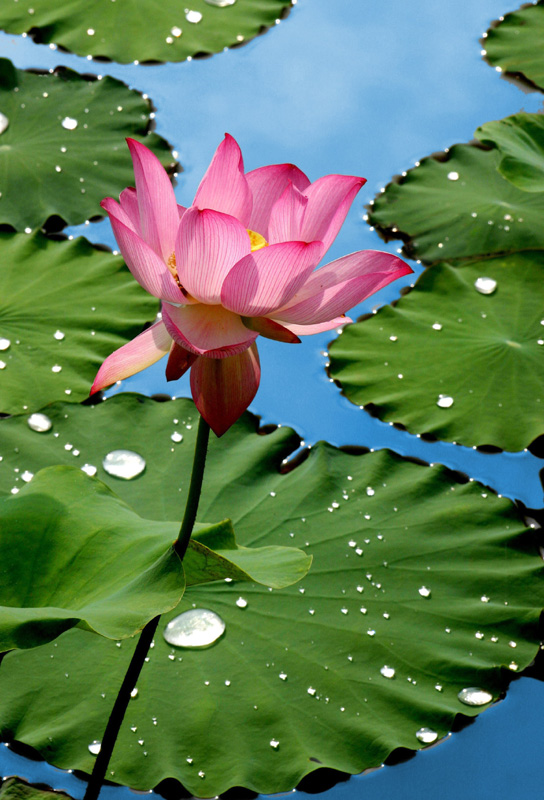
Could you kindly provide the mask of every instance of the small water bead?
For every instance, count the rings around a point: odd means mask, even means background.
[[[457,181],[459,178],[459,173],[455,171],[452,171],[447,174],[447,176],[448,180],[453,181]]]
[[[368,629],[367,631],[367,635],[373,637],[375,636],[376,632],[374,629]]]
[[[207,4],[213,6],[222,8],[234,5],[237,0],[204,0]]]
[[[30,482],[34,476],[34,473],[30,472],[29,470],[25,470],[21,475],[21,479],[26,483]]]
[[[8,128],[9,124],[9,120],[7,116],[1,112],[0,113],[0,134],[1,134]]]
[[[422,586],[417,590],[421,597],[428,598],[431,596],[431,589],[425,586]]]
[[[101,747],[101,742],[97,740],[93,740],[93,742],[87,746],[90,753],[94,755],[98,755],[100,753]]]
[[[69,130],[74,130],[78,125],[78,121],[75,119],[67,116],[62,120],[61,124],[64,129]]]
[[[97,467],[93,465],[86,463],[81,468],[81,470],[91,477],[95,476],[97,471]]]
[[[448,395],[440,394],[436,403],[438,407],[445,408],[449,408],[453,405],[454,401],[452,397]]]
[[[366,493],[368,496],[372,496],[375,494],[375,490],[371,487],[370,486],[366,488]]]
[[[430,744],[436,741],[438,737],[438,733],[427,727],[422,727],[417,731],[415,735],[418,740],[425,744]]]
[[[461,690],[457,695],[459,700],[463,703],[470,706],[482,706],[491,702],[493,698],[492,694],[491,694],[485,690],[475,687],[469,687]]]
[[[163,635],[167,643],[177,647],[200,648],[208,647],[218,640],[224,633],[226,625],[219,615],[209,609],[195,608],[182,613],[170,621],[165,628]]]
[[[176,431],[170,437],[173,442],[178,443],[183,441],[183,435],[180,433]]]
[[[42,413],[33,413],[28,417],[27,422],[29,428],[34,431],[42,433],[47,432],[52,428],[52,422],[50,418],[46,415]]]
[[[238,607],[243,609],[247,607],[248,603],[243,597],[239,597],[236,601],[237,608]]]
[[[308,686],[307,692],[309,695],[314,696],[316,695],[316,689],[310,686],[309,688]]]
[[[181,28],[177,26],[173,26],[170,31],[172,35],[173,36],[177,38],[181,36],[183,32]]]
[[[62,366],[61,366],[57,364],[51,368],[51,370],[54,373],[60,373],[62,370]]]
[[[110,475],[126,480],[130,480],[136,477],[142,473],[146,467],[146,463],[144,458],[136,452],[128,450],[121,449],[112,451],[105,456],[102,463],[104,470]]]
[[[130,694],[131,698],[136,698],[138,695],[138,688],[134,687],[136,688],[133,688]]]
[[[475,638],[476,638],[480,640],[484,639],[484,633],[480,631],[477,631],[475,634]]]
[[[442,330],[443,325],[435,321],[432,326],[433,329],[438,331]]]
[[[494,293],[497,287],[497,281],[492,278],[488,277],[480,277],[475,281],[474,285],[477,291],[482,294],[487,295]]]
[[[65,334],[62,331],[58,330],[53,334],[53,335],[56,340],[60,341],[64,339],[65,338]]]
[[[3,338],[0,338],[0,351],[6,351],[11,346],[11,342],[9,339],[5,338],[1,337]]]
[[[482,603],[487,603],[491,600],[490,599],[488,596],[484,595],[482,595],[480,599]]]
[[[278,677],[282,680],[284,681],[287,680],[288,675],[284,672],[280,672]]]
[[[386,665],[384,665],[380,670],[381,675],[384,677],[388,679],[393,679],[395,676],[395,669]]]
[[[274,749],[278,749],[280,742],[276,739],[271,739],[269,743],[272,748]]]
[[[198,772],[198,776],[202,779],[206,778],[205,777],[205,772],[202,770],[201,770]]]
[[[195,24],[200,22],[202,18],[202,14],[200,12],[192,10],[188,10],[185,15],[188,22],[192,23],[196,23]]]

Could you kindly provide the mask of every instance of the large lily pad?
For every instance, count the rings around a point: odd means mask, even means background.
[[[501,154],[501,159],[497,168],[504,177],[519,188],[531,192],[544,192],[544,116],[540,114],[519,113],[503,120],[488,122],[476,130],[475,134],[479,140],[488,145],[495,146]]]
[[[60,466],[41,470],[19,494],[0,498],[0,651],[40,646],[76,625],[111,639],[121,639],[133,635],[155,616],[175,608],[182,596],[185,587],[219,580],[256,581],[277,588],[292,584],[307,574],[312,559],[298,549],[282,547],[239,548],[229,520],[213,525],[199,524],[198,540],[191,540],[183,564],[171,545],[178,537],[179,523],[154,521],[140,517],[104,484],[74,467]]]
[[[110,59],[123,63],[134,61],[182,61],[192,56],[216,53],[251,39],[269,27],[291,7],[291,0],[191,0],[189,7],[174,0],[156,3],[151,0],[118,0],[113,6],[110,2],[89,4],[86,0],[61,0],[53,6],[48,0],[21,0],[16,4],[2,4],[0,11],[0,27],[8,32],[17,33],[30,32],[36,41],[56,44],[76,54]]]
[[[419,259],[427,265],[446,260],[452,262],[480,256],[534,249],[544,249],[544,193],[528,193],[516,187],[497,172],[502,158],[498,150],[469,145],[455,145],[442,158],[428,157],[396,182],[390,183],[382,194],[377,196],[372,206],[369,221],[385,239],[402,239],[404,243],[403,251],[407,256]]]
[[[384,307],[373,317],[351,326],[330,347],[330,375],[339,381],[348,399],[359,405],[371,404],[382,420],[402,423],[411,433],[431,433],[439,438],[471,446],[490,445],[513,451],[523,450],[544,431],[544,284],[544,252],[534,252],[486,260],[454,268],[445,264],[423,273],[413,290],[393,307]],[[496,282],[498,288],[490,295],[481,294],[474,285],[480,277]],[[488,281],[482,286],[492,290],[493,284]]]
[[[98,204],[107,195],[117,196],[128,185],[134,185],[132,164],[124,138],[129,136],[145,143],[158,157],[165,166],[175,167],[176,163],[165,140],[150,131],[152,107],[150,101],[121,82],[108,76],[97,79],[60,67],[52,73],[37,74],[16,69],[7,59],[0,59],[0,110],[9,123],[0,135],[0,224],[7,224],[20,231],[41,226],[52,216],[59,217],[67,224],[80,224],[88,218],[103,214]]]
[[[544,56],[542,50],[542,43],[544,39],[544,5],[542,1],[532,5],[524,5],[518,10],[505,15],[500,21],[487,31],[487,36],[482,41],[486,50],[486,60],[493,66],[498,67],[504,72],[518,74],[544,91]]]
[[[2,288],[0,299],[0,413],[18,413],[39,408],[46,403],[64,398],[79,402],[87,397],[94,377],[103,359],[118,347],[141,332],[144,321],[155,318],[157,303],[133,279],[120,257],[94,247],[82,238],[72,241],[54,241],[38,233],[32,235],[0,233],[0,277]]]
[[[171,648],[161,635],[172,614],[165,616],[127,714],[111,765],[111,779],[145,790],[171,776],[198,796],[207,798],[235,784],[266,793],[290,789],[305,774],[324,765],[353,773],[378,764],[396,747],[415,749],[423,745],[416,734],[425,727],[444,737],[459,712],[474,716],[504,689],[510,671],[526,667],[538,650],[538,621],[544,601],[543,566],[532,538],[511,503],[472,483],[459,484],[445,468],[420,466],[385,451],[356,456],[321,443],[297,468],[282,475],[277,469],[293,445],[293,434],[283,428],[267,436],[254,435],[255,421],[247,414],[222,439],[211,441],[201,517],[231,515],[240,541],[249,546],[296,544],[314,556],[313,568],[300,586],[276,592],[245,584],[223,582],[189,588],[175,613],[193,606],[214,610],[226,623],[225,635],[208,650]],[[2,663],[1,736],[26,741],[53,764],[90,771],[94,761],[87,745],[101,737],[117,688],[133,649],[128,641],[120,646],[73,629],[40,650],[8,654]],[[177,474],[188,460],[195,429],[185,430],[186,440],[170,453],[172,418],[189,422],[190,402],[157,403],[119,396],[96,408],[69,408],[69,424],[88,454],[103,452],[113,440],[140,436],[142,448],[154,448],[155,462],[135,480],[119,484],[126,494],[168,518],[179,496]],[[465,706],[457,696],[462,689],[475,686],[485,691],[480,706]],[[18,420],[3,420],[2,432],[13,431]],[[55,417],[55,431],[62,432],[62,416]]]

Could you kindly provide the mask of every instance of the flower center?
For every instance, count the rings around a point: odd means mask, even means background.
[[[183,288],[179,280],[177,271],[175,254],[173,251],[167,260],[166,264],[173,277],[179,287],[183,292]]]
[[[268,243],[262,235],[257,232],[247,229],[248,234],[250,238],[251,248],[251,252],[256,251],[268,246]]]

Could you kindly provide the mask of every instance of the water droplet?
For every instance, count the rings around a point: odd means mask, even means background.
[[[236,601],[236,603],[237,607],[242,608],[246,608],[248,604],[247,599],[246,601],[243,597],[239,597]]]
[[[188,10],[185,15],[188,22],[193,23],[198,23],[200,22],[202,18],[202,14],[200,12],[192,10]]]
[[[95,30],[92,28],[88,28],[87,31],[87,35],[92,36],[96,35],[95,34]]]
[[[127,480],[131,480],[141,474],[145,470],[146,463],[143,457],[134,451],[120,449],[112,451],[105,456],[102,463],[104,470],[110,475]]]
[[[488,603],[490,599],[488,596],[484,595],[482,595],[480,599],[482,603]]]
[[[69,117],[65,117],[62,121],[61,123],[62,127],[66,129],[67,130],[73,130],[78,126],[78,122],[76,119]]]
[[[418,589],[418,593],[423,597],[427,598],[431,596],[431,591],[428,587],[422,586]]]
[[[173,37],[179,38],[182,34],[182,30],[179,26],[175,26],[171,28],[171,33]]]
[[[459,173],[455,171],[452,171],[447,174],[447,176],[448,180],[455,181],[457,181],[459,178]]]
[[[26,483],[30,482],[34,476],[34,473],[31,472],[27,470],[25,470],[21,475],[21,479]]]
[[[421,727],[416,733],[416,738],[420,741],[425,744],[430,744],[436,741],[438,737],[438,733],[427,727]]]
[[[375,494],[375,490],[371,487],[369,485],[366,489],[366,493],[368,496],[372,496]]]
[[[315,696],[316,692],[316,689],[310,686],[307,690],[307,693],[312,696]]]
[[[138,688],[134,687],[136,688],[133,688],[130,694],[131,698],[136,698],[138,695]]]
[[[65,334],[62,331],[58,330],[53,334],[53,335],[56,340],[60,341],[64,339],[65,338]]]
[[[4,338],[0,338],[0,351],[4,351],[8,349],[10,347],[11,343],[10,339]]]
[[[49,417],[42,413],[32,413],[28,418],[27,423],[30,429],[41,433],[46,432],[50,430],[52,426],[52,422]]]
[[[484,639],[484,633],[480,631],[477,631],[475,634],[475,638],[476,638],[480,640]]]
[[[386,665],[384,665],[380,670],[381,675],[386,678],[391,679],[395,677],[395,669]]]
[[[433,329],[438,331],[442,330],[442,324],[435,322],[432,326]]]
[[[202,779],[206,778],[205,777],[205,772],[202,770],[201,770],[198,772],[198,776]]]
[[[221,8],[231,6],[235,4],[236,0],[204,0],[207,4],[213,6]]]
[[[474,285],[477,291],[482,294],[489,295],[496,291],[497,285],[497,281],[492,278],[488,277],[480,277],[475,281]]]
[[[493,698],[492,694],[482,689],[474,687],[470,687],[461,690],[458,694],[458,699],[463,703],[470,706],[482,706],[491,702]]]
[[[448,408],[452,406],[455,400],[449,395],[439,394],[438,399],[436,403],[438,407],[444,408]]]
[[[97,740],[93,740],[93,742],[92,743],[88,745],[88,749],[91,754],[96,755],[100,752],[101,748],[101,742]]]
[[[81,468],[81,470],[85,472],[88,475],[92,477],[92,476],[96,475],[97,470],[96,466],[85,463]]]
[[[57,364],[51,368],[51,370],[54,373],[60,373],[62,370],[62,366],[61,366]]]
[[[280,743],[279,742],[277,739],[271,739],[269,745],[274,749],[278,749]]]
[[[375,636],[376,632],[374,629],[368,629],[367,631],[367,635],[371,636],[371,637]]]
[[[183,441],[183,435],[180,433],[176,431],[170,437],[173,442],[178,443]]]
[[[0,113],[0,134],[1,134],[8,128],[9,124],[9,120],[7,116],[1,112]]]
[[[279,678],[284,681],[287,680],[288,675],[284,672],[280,672],[279,674]]]
[[[214,612],[208,609],[196,608],[187,611],[177,616],[168,623],[163,634],[167,643],[174,646],[196,648],[208,647],[219,639],[224,633],[226,626],[224,621]]]

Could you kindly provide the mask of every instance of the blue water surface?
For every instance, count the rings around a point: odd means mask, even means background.
[[[156,109],[156,130],[176,148],[184,170],[178,177],[176,192],[180,204],[189,204],[213,153],[227,130],[242,146],[247,170],[270,163],[294,162],[313,180],[325,173],[359,174],[368,178],[326,260],[363,248],[395,251],[399,243],[384,244],[363,220],[364,207],[394,174],[407,170],[422,156],[471,139],[479,124],[518,112],[542,110],[542,94],[524,94],[481,60],[479,38],[490,22],[511,9],[498,0],[433,0],[372,2],[364,0],[300,0],[288,18],[247,45],[205,60],[153,66],[103,64],[62,53],[24,38],[0,34],[0,52],[18,67],[48,69],[62,64],[82,72],[112,75],[150,96]],[[389,447],[400,453],[447,464],[532,507],[542,507],[541,461],[529,453],[488,455],[450,444],[426,442],[372,418],[347,401],[325,373],[326,353],[332,333],[309,337],[296,347],[260,340],[262,384],[250,409],[266,422],[293,426],[308,444],[323,439],[337,445],[354,444],[375,448]],[[341,783],[324,793],[324,800],[379,800],[427,796],[445,800],[497,800],[541,796],[540,727],[544,703],[543,684],[524,677],[513,685],[506,700],[489,710],[470,727],[407,762]],[[28,762],[1,747],[0,772],[21,774],[82,796],[84,786],[76,778],[44,765]],[[125,381],[114,391],[173,392],[164,379],[164,364]],[[107,222],[75,227],[68,232],[116,247]],[[353,318],[399,296],[401,281],[351,311]],[[190,396],[187,378],[175,385],[176,396]]]

